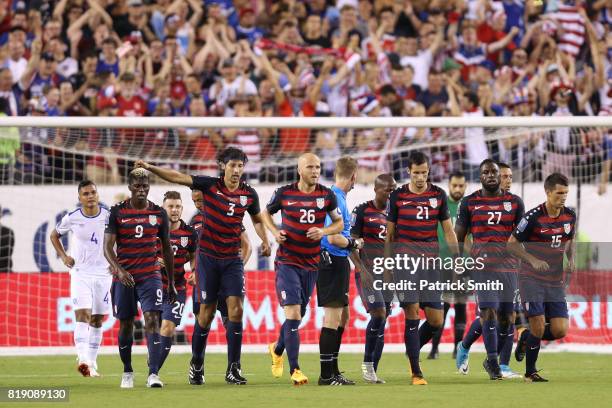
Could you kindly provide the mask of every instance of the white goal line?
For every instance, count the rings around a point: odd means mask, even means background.
[[[406,128],[415,127],[419,128],[470,127],[502,128],[513,127],[537,128],[548,127],[597,127],[612,128],[612,116],[554,116],[502,117],[43,117],[13,116],[11,117],[0,117],[0,127],[39,127],[62,128],[311,128],[315,129],[344,128],[362,129],[373,128]]]

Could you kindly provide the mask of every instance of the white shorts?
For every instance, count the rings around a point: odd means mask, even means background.
[[[110,313],[111,309],[111,304],[110,289],[112,282],[112,276],[104,277],[84,277],[75,274],[71,276],[71,297],[74,310],[85,309],[91,309],[91,314],[96,315],[106,315]]]

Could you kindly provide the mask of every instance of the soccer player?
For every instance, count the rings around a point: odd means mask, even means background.
[[[160,363],[160,314],[163,302],[163,293],[160,266],[157,260],[158,239],[160,240],[168,280],[167,291],[167,300],[173,304],[176,299],[176,291],[174,284],[173,254],[169,238],[168,216],[165,210],[147,199],[150,187],[148,173],[143,169],[136,169],[129,172],[128,185],[131,195],[130,199],[114,205],[111,209],[104,237],[104,253],[114,276],[111,290],[114,315],[120,322],[118,338],[119,353],[124,366],[121,388],[133,388],[134,376],[131,361],[134,319],[138,312],[136,303],[139,302],[144,316],[147,341],[149,374],[146,387],[164,387],[158,375]]]
[[[467,294],[460,292],[447,292],[443,294],[444,304],[444,312],[443,323],[445,321],[452,302],[455,313],[454,322],[454,347],[452,357],[456,358],[456,349],[458,342],[463,339],[466,323],[466,308]],[[447,202],[452,224],[455,225],[460,200],[464,197],[467,185],[465,175],[459,171],[450,173],[448,186],[449,196]],[[438,241],[440,248],[440,256],[442,259],[452,256],[443,236],[443,228],[438,224]],[[427,359],[438,359],[438,348],[444,327],[442,327],[434,336],[432,340],[432,348]],[[441,280],[452,279],[452,276],[446,276]]]
[[[353,381],[346,378],[341,374],[338,365],[338,356],[341,344],[342,335],[349,318],[348,299],[350,279],[350,265],[348,257],[353,249],[359,249],[363,243],[363,239],[352,239],[350,233],[350,213],[347,207],[346,198],[348,193],[354,186],[357,175],[357,161],[350,157],[343,157],[337,160],[334,173],[335,183],[331,188],[336,196],[338,210],[343,220],[343,229],[341,233],[324,237],[321,241],[322,261],[319,266],[317,282],[317,294],[318,306],[324,308],[324,319],[319,341],[321,373],[318,381],[319,385],[356,385]],[[331,225],[332,219],[328,216],[325,221],[326,226]]]
[[[468,232],[472,233],[473,243],[471,251],[472,258],[482,258],[485,270],[472,270],[472,277],[477,283],[498,282],[503,284],[503,290],[477,290],[476,294],[481,317],[475,319],[465,337],[457,347],[456,364],[460,374],[467,374],[469,370],[469,350],[474,341],[482,334],[487,354],[483,366],[493,381],[503,378],[498,359],[498,329],[502,340],[513,342],[513,334],[509,336],[509,330],[513,330],[514,314],[514,296],[518,287],[516,260],[508,255],[505,244],[524,213],[524,206],[520,197],[501,189],[501,179],[498,165],[492,159],[485,159],[480,165],[481,189],[467,196],[461,201],[455,227],[457,238],[460,244],[464,242]]]
[[[411,181],[396,190],[390,196],[390,206],[387,222],[387,233],[385,241],[385,256],[391,257],[393,243],[401,244],[403,253],[414,256],[425,255],[430,258],[438,256],[438,239],[437,224],[441,223],[447,243],[456,256],[457,242],[448,210],[446,193],[440,188],[428,182],[429,168],[429,158],[421,152],[416,151],[411,153],[408,160],[408,169]],[[404,336],[406,351],[411,367],[413,385],[427,385],[419,364],[419,351],[443,325],[443,305],[440,292],[434,291],[407,290],[398,292],[398,297],[405,316],[405,327]],[[397,283],[405,280],[424,279],[433,282],[439,281],[439,271],[422,269],[417,271],[394,271],[394,278]],[[419,330],[419,308],[424,308],[426,320]]]
[[[498,165],[500,172],[500,178],[501,180],[500,187],[503,191],[510,192],[512,184],[513,178],[513,174],[512,169],[507,163],[500,162]]]
[[[377,370],[384,346],[384,339],[386,319],[390,313],[391,304],[385,300],[381,291],[373,288],[371,264],[368,260],[371,256],[376,254],[384,244],[386,233],[386,224],[387,220],[389,196],[398,186],[391,174],[380,174],[375,180],[374,185],[375,199],[360,204],[353,210],[351,218],[351,228],[350,232],[353,239],[363,239],[365,245],[371,245],[372,249],[368,251],[367,256],[362,256],[361,251],[356,250],[351,253],[351,259],[356,267],[355,282],[362,301],[370,317],[365,334],[365,350],[362,365],[362,375],[364,380],[369,383],[386,383],[377,376]]]
[[[74,340],[78,357],[78,371],[84,376],[98,377],[97,366],[97,355],[103,337],[102,324],[104,318],[110,311],[110,303],[109,292],[112,281],[108,263],[105,259],[102,246],[105,226],[110,212],[99,204],[99,197],[96,185],[87,179],[78,184],[79,208],[65,215],[51,233],[51,242],[61,260],[70,270],[71,283],[70,290],[75,312],[75,323]],[[72,236],[69,256],[65,251],[61,238],[70,232]]]
[[[172,342],[176,327],[181,321],[186,299],[186,282],[184,265],[190,261],[193,269],[195,262],[195,252],[197,248],[198,236],[194,228],[188,225],[181,219],[183,208],[180,193],[176,191],[169,191],[164,194],[163,207],[169,217],[170,241],[174,257],[174,279],[177,296],[175,303],[169,303],[164,294],[164,302],[161,317],[161,355],[159,365],[161,369],[171,349]],[[164,289],[167,290],[168,280],[163,258],[158,254],[158,261],[162,267],[162,281]]]
[[[516,360],[521,361],[526,357],[526,365],[525,380],[529,382],[545,382],[549,381],[539,375],[536,366],[540,345],[542,339],[551,341],[563,338],[567,332],[569,323],[567,304],[565,300],[565,288],[569,281],[569,274],[573,273],[575,252],[574,245],[576,214],[565,205],[569,189],[569,180],[564,174],[554,173],[545,178],[544,186],[547,201],[528,212],[516,228],[508,241],[509,251],[524,260],[520,275],[520,290],[524,309],[529,321],[529,329],[522,332],[515,351]],[[564,271],[563,258],[567,254],[568,263]]]
[[[337,209],[336,195],[328,188],[318,184],[321,171],[321,161],[315,154],[307,153],[300,156],[298,160],[299,181],[279,188],[275,192],[263,213],[264,224],[273,234],[279,246],[276,255],[275,265],[276,275],[276,290],[279,303],[283,307],[286,320],[281,327],[279,339],[268,346],[272,360],[272,375],[278,378],[283,375],[283,352],[286,347],[289,361],[291,381],[295,385],[308,384],[308,379],[302,372],[298,363],[300,338],[298,330],[302,318],[305,313],[317,279],[322,236],[337,234],[343,230],[343,220]],[[281,228],[276,227],[272,219],[272,215],[281,210]],[[326,215],[330,216],[332,222],[328,227],[324,226]]]
[[[203,191],[192,189],[191,196],[198,213],[192,217],[190,224],[196,231],[198,234],[203,225],[204,219],[202,212],[204,204]],[[241,225],[242,232],[240,236],[241,244],[240,255],[244,265],[246,265],[252,253],[251,243],[243,225]],[[220,293],[217,308],[221,315],[223,326],[226,327],[228,316],[225,297]],[[193,313],[196,317],[199,313],[200,305],[198,301],[198,295],[197,290],[192,290],[192,297]],[[186,275],[186,279],[189,284],[193,286],[196,284],[195,280],[196,274],[193,272],[190,274]],[[199,325],[194,325],[194,331],[198,331],[195,335],[199,335]],[[192,271],[196,271],[193,267]]]
[[[266,256],[270,254],[270,247],[261,218],[258,194],[251,186],[241,181],[247,159],[246,155],[242,150],[231,147],[220,152],[217,158],[223,173],[223,177],[193,176],[155,166],[140,160],[136,162],[136,166],[145,168],[166,181],[187,186],[202,191],[204,200],[202,212],[204,223],[200,232],[196,266],[196,288],[198,292],[200,306],[196,322],[200,327],[194,330],[189,376],[189,382],[193,385],[204,385],[204,357],[210,326],[214,318],[220,296],[225,296],[228,313],[228,321],[226,325],[226,337],[228,345],[228,364],[224,380],[229,384],[243,385],[248,382],[242,375],[240,361],[242,341],[242,322],[245,287],[244,265],[240,256],[240,239],[242,223],[245,213],[249,213],[257,233],[261,239],[262,254]]]

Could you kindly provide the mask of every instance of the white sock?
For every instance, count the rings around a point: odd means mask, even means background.
[[[96,362],[99,349],[102,340],[103,334],[103,329],[90,326],[89,329],[89,341],[88,356],[88,360],[92,363],[95,368],[96,366]]]
[[[74,332],[74,340],[78,355],[79,363],[84,362],[88,362],[87,353],[89,337],[89,324],[82,322],[76,322],[76,326]]]

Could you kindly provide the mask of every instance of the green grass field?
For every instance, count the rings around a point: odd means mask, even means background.
[[[136,379],[135,389],[125,390],[119,388],[121,368],[119,356],[101,356],[98,361],[103,378],[83,378],[76,372],[73,356],[17,357],[0,357],[0,387],[68,387],[70,391],[70,405],[82,407],[192,407],[335,407],[350,408],[359,406],[382,407],[501,407],[568,407],[577,408],[612,407],[612,355],[604,355],[565,353],[544,353],[540,355],[539,367],[544,369],[542,374],[550,383],[527,384],[521,379],[491,382],[481,366],[483,355],[475,353],[471,356],[471,370],[468,376],[455,374],[454,363],[449,354],[442,354],[437,361],[423,360],[422,367],[429,385],[418,387],[409,385],[408,364],[403,354],[384,354],[378,373],[388,383],[383,385],[363,384],[360,374],[361,355],[345,353],[341,358],[341,368],[346,370],[345,375],[357,381],[357,387],[320,387],[316,385],[318,374],[318,354],[303,354],[301,360],[302,369],[312,383],[302,387],[290,386],[288,374],[278,380],[270,375],[268,355],[259,354],[244,354],[242,364],[249,384],[245,386],[229,386],[224,383],[225,356],[221,354],[206,355],[206,384],[200,387],[187,385],[187,364],[189,356],[184,354],[170,355],[160,374],[166,386],[162,389],[146,389],[145,355],[135,355],[133,359]],[[513,362],[513,369],[521,372],[524,366]],[[54,403],[50,404],[36,403],[37,407],[48,405],[57,407],[64,404]],[[16,406],[13,404],[0,404],[0,406]]]

